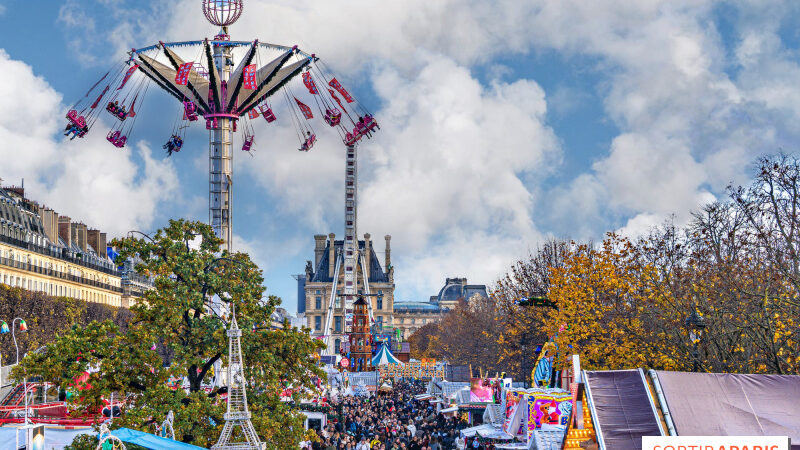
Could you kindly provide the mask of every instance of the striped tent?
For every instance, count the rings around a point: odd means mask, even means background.
[[[400,360],[395,357],[387,347],[386,344],[381,344],[380,348],[371,361],[371,365],[374,367],[391,364],[398,364],[401,366],[405,365]]]

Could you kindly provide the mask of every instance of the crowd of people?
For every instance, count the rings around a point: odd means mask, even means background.
[[[447,417],[439,412],[427,401],[416,400],[415,395],[424,393],[425,387],[423,382],[398,382],[391,392],[364,397],[358,396],[343,396],[330,402],[329,420],[326,428],[317,431],[319,440],[305,443],[300,448],[314,450],[447,450],[459,448],[486,450],[493,449],[471,440],[463,441],[459,436],[459,430],[470,426],[467,422],[457,417]]]

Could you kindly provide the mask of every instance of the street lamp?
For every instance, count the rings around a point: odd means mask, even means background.
[[[698,347],[699,343],[702,338],[703,331],[706,325],[704,317],[697,312],[696,308],[693,307],[691,315],[686,318],[685,323],[686,326],[689,330],[689,336],[693,344],[692,356],[693,358],[693,372],[699,372],[699,356]]]
[[[4,320],[0,326],[0,333],[6,333],[11,332],[16,350],[16,365],[19,365],[19,349],[15,334],[16,327],[15,326],[16,322],[19,321],[19,327],[21,332],[26,332],[28,329],[27,325],[24,319],[18,317],[12,320],[11,330],[8,325]],[[27,377],[23,376],[23,394],[25,402],[25,424],[28,425],[28,414]]]

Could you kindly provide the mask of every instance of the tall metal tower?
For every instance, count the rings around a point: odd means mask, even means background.
[[[224,416],[226,422],[218,442],[211,447],[212,450],[223,450],[246,449],[261,450],[265,448],[265,444],[260,441],[250,420],[251,416],[248,408],[246,392],[246,380],[244,372],[244,359],[242,353],[240,340],[242,333],[237,324],[234,307],[232,311],[232,320],[227,333],[229,340],[229,361],[227,367],[228,390],[227,405],[227,411]],[[232,442],[232,435],[236,427],[240,428],[245,442]]]
[[[317,58],[300,51],[296,46],[284,46],[259,42],[231,41],[227,28],[241,16],[243,0],[203,0],[203,12],[210,23],[221,28],[213,39],[179,42],[160,42],[156,45],[132,50],[130,62],[162,89],[183,103],[187,119],[194,121],[201,115],[209,132],[209,222],[218,237],[224,240],[224,248],[232,251],[232,200],[233,188],[232,155],[233,137],[236,132],[239,119],[251,112],[260,114],[266,99],[274,95],[289,81],[303,72]],[[179,56],[177,49],[183,49],[183,55],[195,54],[200,60],[186,61]],[[248,48],[235,65],[233,51]],[[275,58],[265,62],[259,56],[262,51]],[[162,51],[167,63],[158,60]]]
[[[347,332],[353,328],[354,304],[358,296],[358,274],[360,270],[363,282],[363,292],[367,297],[366,303],[370,322],[374,320],[369,284],[369,269],[366,264],[366,259],[360,250],[357,231],[357,209],[358,173],[357,144],[346,145],[345,174],[345,234],[341,253],[336,255],[336,260],[332,287],[328,305],[323,335],[323,341],[326,346],[326,351],[330,352],[331,338],[335,336],[331,333],[333,317],[335,313],[335,300],[338,295],[343,299],[345,326],[344,333],[334,335],[344,342],[348,341]],[[341,296],[339,294],[339,281],[340,273],[342,280]]]

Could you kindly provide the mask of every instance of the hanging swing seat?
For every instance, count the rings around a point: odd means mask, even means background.
[[[110,130],[107,136],[107,140],[115,146],[122,149],[125,145],[127,140],[127,136],[123,136],[120,130]]]
[[[183,142],[181,137],[177,135],[172,135],[168,141],[161,147],[167,150],[168,156],[174,152],[178,152],[181,150]]]
[[[344,141],[346,145],[351,146],[356,144],[361,137],[361,135],[355,132],[355,129],[353,133],[350,132],[346,133]]]
[[[326,109],[324,117],[325,122],[329,124],[332,127],[338,126],[341,121],[342,114],[339,110],[334,108],[335,109]]]
[[[248,135],[250,136],[245,136],[244,142],[242,148],[243,151],[250,151],[252,146],[254,142],[254,135]]]
[[[310,134],[303,143],[300,148],[299,151],[303,151],[307,152],[308,151],[312,148],[316,141],[316,135],[314,134]]]
[[[77,110],[71,109],[67,114],[67,118],[69,122],[73,129],[72,132],[75,132],[77,137],[81,138],[85,136],[88,131],[88,127],[84,116],[78,114]]]
[[[261,111],[262,115],[267,122],[270,123],[276,120],[276,117],[271,108],[262,106]]]
[[[184,119],[191,121],[198,121],[198,115],[196,109],[196,105],[191,101],[183,101],[184,109]]]
[[[128,113],[125,109],[124,105],[119,105],[113,102],[109,102],[106,108],[112,115],[121,121],[123,121],[128,117]]]

